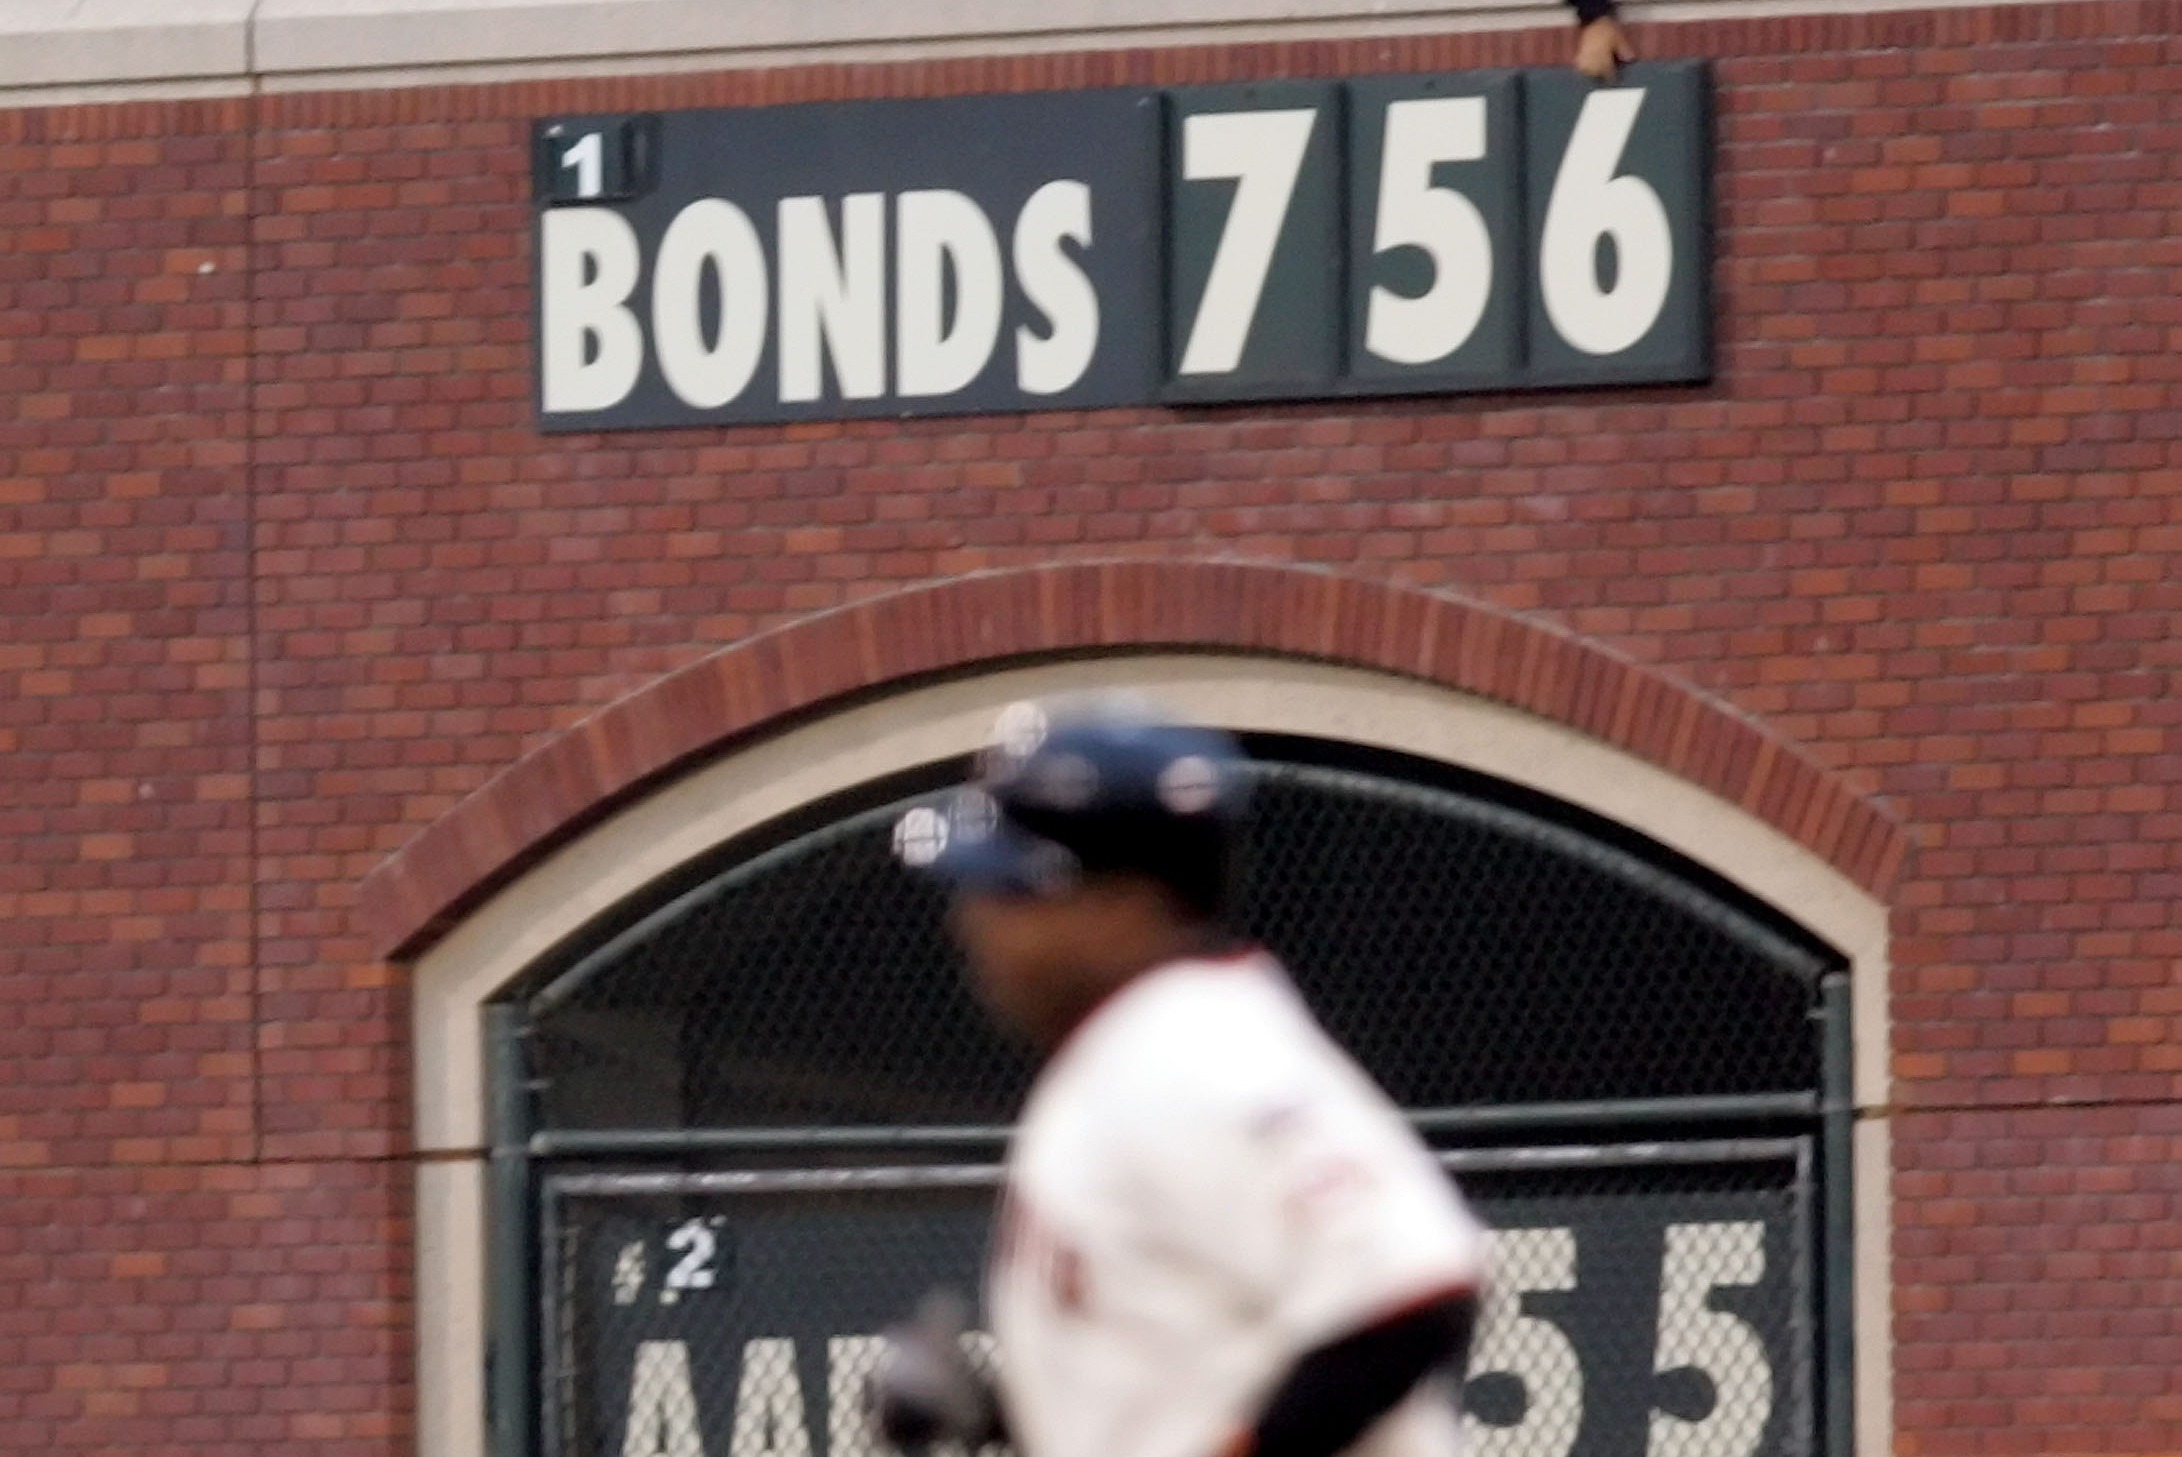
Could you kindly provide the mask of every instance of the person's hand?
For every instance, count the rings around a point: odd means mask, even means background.
[[[971,1365],[961,1345],[969,1314],[963,1300],[942,1290],[926,1297],[910,1322],[890,1328],[885,1334],[886,1345],[866,1392],[866,1405],[884,1440],[898,1448],[913,1448],[937,1441],[954,1441],[976,1446],[989,1441],[1000,1426],[994,1393]]]
[[[1636,52],[1615,16],[1603,16],[1581,27],[1573,64],[1577,71],[1597,81],[1610,82],[1615,79],[1620,65],[1636,59]]]

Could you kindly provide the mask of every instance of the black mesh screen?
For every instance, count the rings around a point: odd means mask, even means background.
[[[1409,1108],[1799,1090],[1817,1084],[1817,1039],[1810,1019],[1819,963],[1717,900],[1628,853],[1514,809],[1458,794],[1318,767],[1270,766],[1258,786],[1243,897],[1251,929],[1280,953],[1321,1018],[1400,1103]]]
[[[542,1119],[547,1127],[773,1126],[836,1123],[997,1123],[1008,1118],[1029,1074],[1027,1062],[990,1030],[958,971],[943,931],[943,896],[891,857],[891,828],[902,807],[887,805],[797,839],[706,884],[622,937],[592,975],[575,971],[576,991],[533,1018],[534,1068],[542,1078]]]
[[[1406,1107],[1427,1107],[1807,1090],[1817,1086],[1816,957],[1710,889],[1610,840],[1481,794],[1317,764],[1262,762],[1242,878],[1240,921],[1282,956],[1330,1029]],[[547,1128],[777,1127],[828,1124],[1003,1124],[1013,1116],[1031,1067],[985,1026],[943,935],[941,895],[891,859],[890,827],[913,798],[858,813],[730,866],[573,963],[533,1000],[533,1055]]]

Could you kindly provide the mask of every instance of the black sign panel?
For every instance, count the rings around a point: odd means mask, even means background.
[[[1563,70],[817,105],[541,120],[535,132],[539,401],[546,428],[576,430],[1703,379],[1709,370],[1709,77],[1701,62],[1633,66],[1606,88]]]
[[[612,1182],[605,1193],[581,1177],[548,1194],[544,1288],[548,1292],[545,1450],[551,1454],[669,1454],[673,1457],[755,1452],[830,1457],[882,1452],[867,1430],[860,1399],[877,1354],[878,1333],[903,1318],[936,1286],[974,1293],[981,1280],[994,1197],[993,1170],[960,1175],[715,1177],[670,1175]]]
[[[936,1284],[974,1291],[981,1273],[992,1194],[989,1170],[860,1175],[580,1177],[549,1185],[545,1277],[548,1298],[546,1421],[551,1457],[784,1453],[847,1457],[878,1453],[860,1407],[881,1332]],[[1712,1150],[1626,1150],[1574,1164],[1550,1155],[1485,1155],[1460,1181],[1493,1230],[1495,1278],[1465,1383],[1466,1416],[1479,1457],[1802,1457],[1812,1446],[1812,1303],[1806,1142],[1799,1140]]]
[[[1037,408],[1085,408],[1143,400],[1156,392],[1159,277],[1145,265],[1156,252],[1158,97],[1150,92],[1104,92],[672,113],[659,118],[655,184],[642,198],[608,209],[556,192],[539,216],[539,400],[548,426],[588,429]],[[541,156],[561,159],[550,175],[565,190],[594,137],[614,138],[626,118],[559,118],[541,124]]]
[[[1541,385],[1704,379],[1710,373],[1710,92],[1700,68],[1683,65],[1631,65],[1618,86],[1602,88],[1569,71],[1531,73],[1525,87],[1530,256],[1535,282],[1530,295],[1530,373]]]
[[[1475,73],[1356,82],[1350,90],[1348,376],[1351,385],[1382,392],[1473,389],[1505,384],[1523,366],[1524,282],[1521,223],[1522,145],[1519,84],[1511,73]]]
[[[1815,1446],[1812,1272],[1804,1142],[1795,1153],[1772,1159],[1682,1162],[1673,1146],[1647,1151],[1673,1161],[1626,1163],[1622,1167],[1510,1169],[1465,1174],[1460,1182],[1493,1228],[1495,1285],[1478,1333],[1463,1397],[1478,1457],[1802,1457]]]
[[[1338,175],[1341,88],[1331,84],[1289,82],[1176,92],[1170,101],[1169,398],[1228,399],[1328,392],[1340,365],[1340,231]]]
[[[658,154],[659,127],[657,117],[642,119],[621,118],[584,123],[540,123],[534,136],[533,179],[535,194],[543,201],[556,204],[590,203],[627,200],[648,191],[653,183],[652,171]]]

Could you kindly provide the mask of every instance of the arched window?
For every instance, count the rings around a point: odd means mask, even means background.
[[[1400,754],[1321,739],[1261,735],[1239,920],[1280,954],[1329,1028],[1412,1114],[1496,1230],[1498,1280],[1465,1395],[1479,1452],[1495,1457],[1734,1457],[1807,1452],[1847,1442],[1847,981],[1838,955],[1716,876],[1618,826],[1516,786]],[[976,1284],[994,1166],[1032,1066],[984,1025],[943,936],[939,895],[893,861],[889,834],[902,811],[963,776],[955,760],[867,784],[748,832],[595,920],[534,966],[493,1011],[496,1147],[519,1152],[498,1181],[494,1416],[503,1451],[615,1457],[860,1457],[868,1448],[856,1403],[876,1332],[933,1283]]]

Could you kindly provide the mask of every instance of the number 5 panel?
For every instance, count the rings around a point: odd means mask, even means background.
[[[1523,361],[1521,143],[1518,82],[1512,74],[1479,73],[1366,80],[1349,85],[1347,380],[1361,393],[1505,387],[1513,382]]]
[[[1525,180],[1532,275],[1527,384],[1560,385],[1704,380],[1710,376],[1709,152],[1712,146],[1708,88],[1702,62],[1627,66],[1619,84],[1603,88],[1571,71],[1537,71],[1524,76]]]

